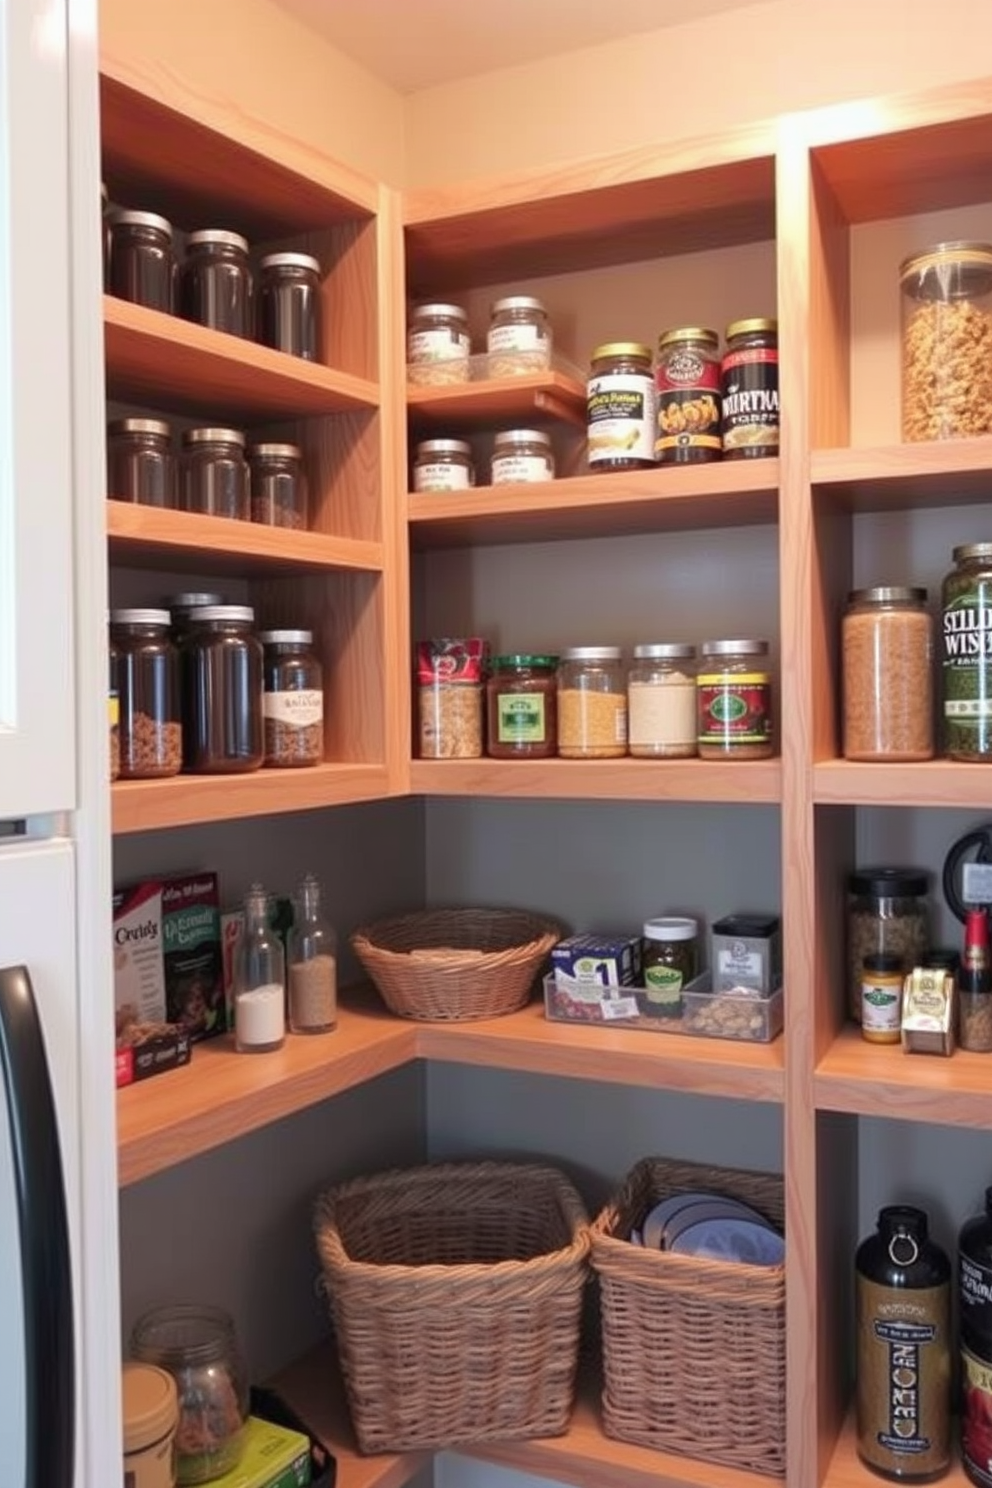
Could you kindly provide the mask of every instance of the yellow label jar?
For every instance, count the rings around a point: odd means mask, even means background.
[[[698,754],[702,759],[762,759],[772,755],[771,716],[771,680],[767,665],[768,643],[762,640],[735,640],[704,641],[701,648],[701,666],[697,679]]]
[[[179,1420],[178,1394],[175,1380],[169,1372],[155,1365],[130,1362],[122,1366],[122,1404],[124,1488],[174,1488],[176,1467],[175,1439]]]
[[[903,974],[903,962],[901,957],[892,953],[873,953],[864,958],[861,980],[861,1016],[862,1035],[868,1042],[899,1044],[901,1037]]]

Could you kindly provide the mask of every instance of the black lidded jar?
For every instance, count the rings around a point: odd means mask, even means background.
[[[260,768],[264,758],[262,714],[263,684],[263,648],[253,631],[254,611],[247,605],[215,605],[193,611],[189,618],[189,632],[183,644],[182,666],[183,688],[183,767],[193,773],[244,773]]]
[[[971,1481],[985,1488],[992,1484],[992,1190],[992,1186],[985,1190],[985,1212],[966,1221],[959,1234],[958,1289],[961,1372],[961,1448],[964,1471]]]
[[[930,1482],[946,1473],[950,1460],[950,1263],[944,1251],[929,1238],[926,1212],[911,1206],[888,1206],[879,1211],[877,1232],[859,1245],[856,1258],[857,1352],[857,1448],[860,1459],[877,1474],[897,1481]]]

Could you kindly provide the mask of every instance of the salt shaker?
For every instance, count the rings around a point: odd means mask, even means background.
[[[285,957],[281,941],[268,922],[268,895],[257,882],[249,890],[244,901],[245,927],[238,949],[235,967],[235,1037],[237,1052],[260,1053],[279,1049],[285,1041]]]
[[[289,1015],[291,1032],[305,1034],[330,1032],[336,1025],[336,936],[334,930],[321,916],[321,891],[319,881],[312,875],[307,875],[299,887],[293,926],[289,936]]]

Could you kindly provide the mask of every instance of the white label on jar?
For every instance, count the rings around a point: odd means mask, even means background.
[[[294,728],[304,728],[323,722],[323,692],[315,689],[266,692],[263,696],[263,716]]]
[[[610,373],[591,378],[587,387],[588,464],[623,459],[654,461],[654,436],[656,416],[656,388],[651,375]]]
[[[901,987],[897,985],[881,985],[874,981],[862,980],[862,1027],[866,1032],[887,1033],[899,1032],[901,1024]]]
[[[695,680],[678,673],[670,681],[653,683],[631,682],[628,689],[629,717],[629,745],[634,746],[695,746],[697,732]]]
[[[467,333],[457,333],[447,330],[412,331],[408,337],[408,361],[415,364],[454,360],[468,357],[470,349],[470,339]]]
[[[546,331],[535,325],[523,323],[514,323],[490,328],[487,337],[487,351],[492,352],[515,351],[547,351],[549,347],[549,338]]]
[[[414,491],[418,493],[430,492],[468,491],[472,486],[470,469],[466,464],[439,462],[437,463],[419,464],[414,467]]]
[[[491,468],[491,480],[493,485],[543,482],[553,478],[553,468],[550,458],[543,456],[500,455],[493,457]]]
[[[285,1035],[285,998],[283,986],[278,983],[271,983],[238,994],[235,1006],[235,1023],[237,1044],[244,1046],[257,1046],[278,1043]]]

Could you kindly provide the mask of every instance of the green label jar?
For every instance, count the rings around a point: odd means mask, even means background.
[[[557,657],[549,655],[513,654],[494,657],[487,685],[487,753],[494,758],[547,758],[556,755],[558,743],[557,718]]]
[[[698,975],[698,921],[688,917],[659,917],[646,921],[643,928],[643,970],[644,990],[638,1001],[642,1015],[660,1018],[677,1018],[682,1016],[684,988]]]
[[[951,759],[974,762],[992,759],[992,543],[987,542],[958,547],[953,550],[954,569],[945,576],[942,592],[942,712],[944,753]]]

